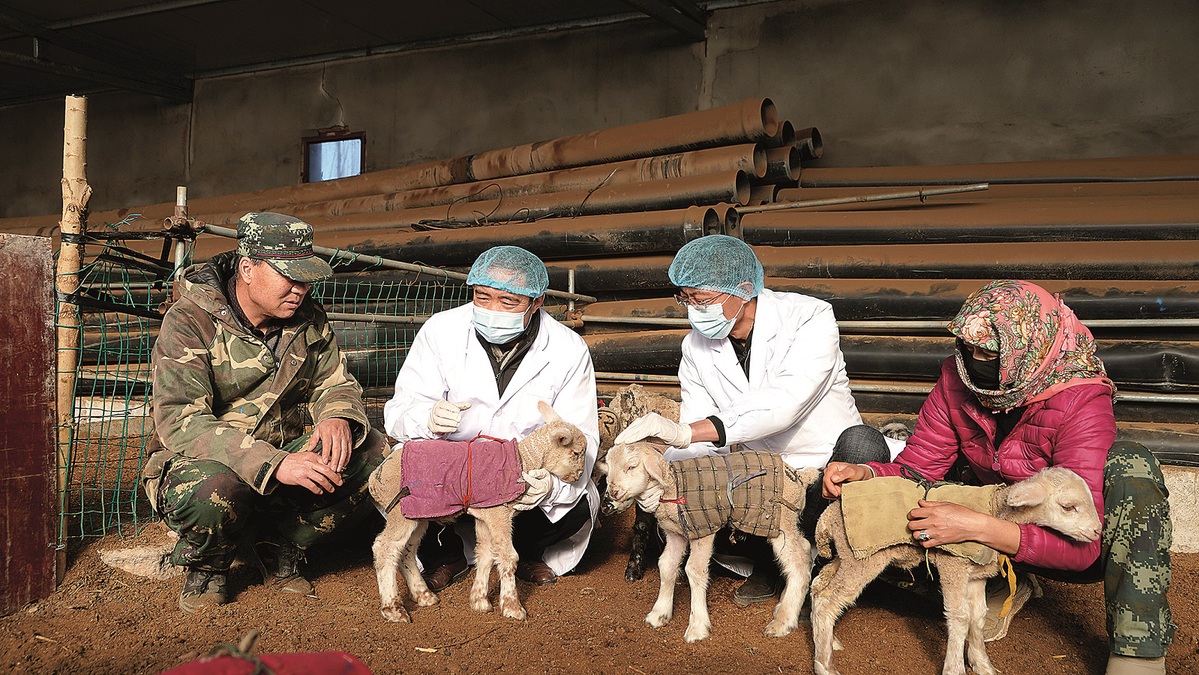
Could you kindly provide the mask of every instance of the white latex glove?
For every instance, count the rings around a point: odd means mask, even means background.
[[[453,432],[457,430],[461,421],[461,411],[471,407],[470,402],[452,402],[444,400],[439,400],[433,405],[428,424],[430,431],[437,434],[444,434]]]
[[[654,483],[645,490],[637,500],[638,506],[647,513],[654,513],[660,505],[660,501],[664,493],[664,487],[659,483]]]
[[[691,445],[692,436],[691,425],[676,423],[656,413],[649,413],[634,421],[613,440],[615,444],[633,443],[652,437],[659,438],[674,447],[682,448]]]
[[[547,469],[539,468],[522,473],[522,478],[528,486],[525,491],[514,503],[514,509],[520,511],[530,510],[541,503],[549,493],[553,484],[553,479]]]

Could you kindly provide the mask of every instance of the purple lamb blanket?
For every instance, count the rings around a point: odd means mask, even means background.
[[[501,441],[484,438],[477,438],[471,441],[421,440],[409,441],[403,445],[401,469],[404,483],[401,494],[406,490],[408,494],[400,498],[401,513],[408,519],[425,519],[453,516],[469,508],[486,508],[510,502],[522,494],[526,486],[520,482],[522,471],[515,440]]]

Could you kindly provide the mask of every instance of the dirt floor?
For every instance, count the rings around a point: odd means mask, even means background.
[[[414,609],[412,624],[390,624],[381,617],[370,553],[371,531],[354,532],[309,553],[309,569],[319,597],[283,597],[258,583],[258,574],[247,567],[235,568],[230,582],[237,600],[210,615],[184,618],[176,605],[182,577],[161,581],[134,576],[101,563],[99,551],[148,543],[162,535],[151,529],[134,539],[102,539],[74,551],[64,582],[54,595],[0,620],[0,670],[18,673],[155,673],[181,664],[223,643],[235,643],[251,630],[259,630],[258,654],[344,650],[357,656],[376,673],[588,672],[629,674],[700,672],[752,674],[812,672],[812,644],[808,625],[782,640],[762,635],[774,604],[740,608],[730,601],[736,578],[715,576],[709,593],[714,636],[694,645],[683,642],[689,594],[685,585],[678,586],[675,621],[657,631],[642,622],[657,593],[656,568],[636,584],[623,579],[631,514],[624,514],[597,531],[579,571],[548,586],[518,585],[530,618],[522,623],[470,611],[467,601],[468,585],[462,582],[442,592],[439,606]],[[987,646],[994,664],[1005,673],[1067,674],[1102,673],[1106,658],[1102,588],[1097,584],[1078,586],[1046,581],[1044,598],[1034,600],[1016,617],[1007,638]],[[838,625],[838,636],[846,647],[836,661],[845,673],[939,673],[945,646],[945,631],[939,607],[907,592],[876,583]],[[1170,673],[1199,673],[1199,555],[1175,555],[1171,602],[1179,630],[1166,662]]]

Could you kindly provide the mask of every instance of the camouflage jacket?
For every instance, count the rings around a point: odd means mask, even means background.
[[[281,448],[327,418],[342,418],[350,421],[356,448],[370,431],[359,385],[350,372],[323,310],[309,296],[283,328],[277,355],[239,322],[226,296],[226,283],[235,270],[238,256],[231,252],[183,271],[181,298],[165,315],[153,352],[153,414],[156,438],[142,473],[144,480],[158,479],[167,460],[176,455],[213,460],[226,464],[259,493],[269,493],[276,483],[270,480],[286,453]]]

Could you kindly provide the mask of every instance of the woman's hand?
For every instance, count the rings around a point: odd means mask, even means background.
[[[839,498],[842,490],[841,486],[845,483],[866,480],[875,477],[872,471],[868,466],[841,462],[831,462],[824,468],[822,483],[822,492],[825,498],[830,500]]]
[[[917,544],[927,549],[933,546],[971,541],[980,543],[1010,555],[1017,553],[1020,541],[1020,529],[1016,524],[975,511],[963,506],[947,502],[920,500],[917,507],[908,513],[908,528]]]

